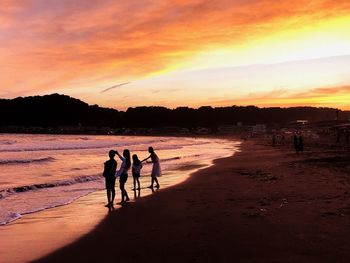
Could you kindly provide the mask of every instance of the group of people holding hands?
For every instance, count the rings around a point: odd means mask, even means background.
[[[125,188],[125,183],[127,182],[129,169],[132,168],[133,184],[134,186],[133,191],[140,190],[140,182],[139,180],[141,172],[143,162],[152,163],[151,181],[151,185],[148,187],[153,189],[153,187],[159,188],[159,183],[157,178],[161,175],[160,161],[153,148],[154,147],[149,147],[147,151],[151,154],[148,157],[141,161],[139,159],[137,155],[133,154],[131,164],[131,155],[129,149],[124,149],[122,156],[118,151],[114,150],[109,150],[109,160],[104,163],[104,167],[103,176],[105,177],[105,181],[107,194],[107,198],[108,202],[106,206],[108,207],[112,207],[114,202],[115,194],[115,182],[117,177],[119,177],[119,184],[121,192],[121,201],[117,204],[123,205],[130,200],[127,192]],[[122,162],[120,167],[117,172],[117,162],[115,159],[115,154],[119,157]]]

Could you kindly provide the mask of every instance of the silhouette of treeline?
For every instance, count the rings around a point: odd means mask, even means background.
[[[241,121],[244,125],[261,123],[272,125],[282,125],[300,119],[311,121],[315,121],[334,120],[338,114],[338,119],[348,119],[350,115],[349,111],[338,111],[332,108],[300,107],[281,108],[277,107],[261,108],[254,106],[213,107],[207,106],[196,109],[185,107],[179,107],[175,109],[170,109],[163,107],[142,107],[128,108],[126,112],[113,109],[100,107],[96,105],[90,105],[77,99],[65,95],[53,94],[44,96],[22,97],[11,99],[0,99],[0,126],[23,126],[27,127],[31,126],[52,127],[81,125],[79,126],[122,128],[153,128],[171,126],[186,127],[184,128],[203,127],[213,128],[223,125],[231,125]]]
[[[80,100],[65,95],[54,94],[42,96],[20,97],[13,99],[0,99],[0,114],[1,118],[0,123],[1,126],[7,125],[24,126],[54,126],[71,125],[102,126],[117,126],[120,118],[120,114],[117,110],[100,107],[96,105],[91,106]]]

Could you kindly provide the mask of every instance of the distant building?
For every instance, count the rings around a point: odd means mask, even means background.
[[[338,131],[349,132],[350,132],[350,123],[344,123],[346,124],[340,124],[333,127]]]
[[[238,128],[237,126],[233,125],[223,125],[218,127],[218,133],[223,134],[231,134],[237,132]]]
[[[308,124],[308,120],[297,120],[290,122],[290,125],[293,126],[303,126],[307,124]]]
[[[211,130],[207,128],[199,127],[195,129],[195,133],[198,134],[210,134],[211,132]]]
[[[149,131],[149,133],[154,134],[175,134],[173,135],[182,134],[186,134],[190,132],[189,129],[176,126],[166,126],[168,127],[151,128]]]
[[[346,126],[350,123],[348,121],[340,120],[328,120],[326,121],[322,121],[309,123],[307,126],[307,127],[315,132],[327,134],[332,133],[339,128],[337,128],[337,127],[341,128],[344,124],[346,128]]]
[[[304,125],[308,123],[308,120],[296,120],[296,124]]]
[[[266,133],[266,124],[257,124],[253,126],[252,127],[252,132],[253,134],[257,134]]]

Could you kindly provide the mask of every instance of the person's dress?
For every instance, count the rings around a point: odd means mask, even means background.
[[[140,177],[140,173],[142,168],[142,164],[141,162],[137,165],[133,164],[132,167],[132,173],[133,177]]]
[[[153,177],[160,177],[161,175],[161,171],[160,162],[158,156],[155,156],[154,160],[153,161],[153,165],[151,175]]]

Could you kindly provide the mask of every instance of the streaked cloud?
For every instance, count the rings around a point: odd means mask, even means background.
[[[345,86],[328,87],[324,87],[312,89],[307,92],[302,92],[297,94],[298,97],[309,98],[318,95],[333,95],[346,94],[350,94],[350,85]]]
[[[177,105],[185,102],[192,106],[198,103],[210,103],[214,89],[216,97],[235,98],[251,94],[252,90],[257,93],[263,92],[267,93],[280,88],[275,86],[282,81],[277,73],[269,79],[264,79],[263,88],[244,85],[246,76],[236,75],[237,83],[242,83],[242,87],[233,92],[221,81],[208,82],[208,78],[168,79],[164,82],[160,77],[183,71],[191,73],[195,70],[215,69],[220,70],[225,67],[237,67],[259,63],[274,64],[294,60],[310,60],[321,57],[350,55],[350,2],[346,0],[279,1],[267,0],[187,0],[160,1],[142,0],[114,1],[82,0],[3,0],[0,7],[0,96],[8,97],[59,92],[78,95],[92,103],[119,107],[119,99],[100,92],[101,87],[114,87],[113,83],[126,83],[131,77],[134,81],[130,85],[143,90],[144,96],[138,100],[136,95],[126,93],[122,96],[131,96],[126,103],[135,107],[135,103]],[[334,84],[336,77],[339,85],[346,85],[346,78],[332,73],[329,78],[322,70],[317,81],[316,72],[309,72],[314,78],[305,77],[283,85],[283,89],[294,91],[304,86],[306,90]],[[181,89],[171,93],[171,98],[167,97],[168,89]],[[254,68],[251,74],[259,74]],[[169,86],[162,86],[165,82]]]
[[[119,84],[115,85],[114,85],[105,89],[100,92],[100,93],[104,93],[117,88],[124,86],[130,83],[131,82],[126,82],[124,83]]]

